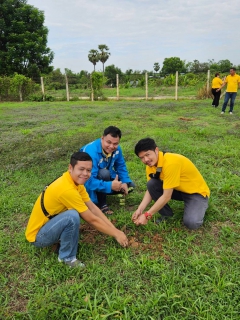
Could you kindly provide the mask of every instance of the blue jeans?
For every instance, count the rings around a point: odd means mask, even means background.
[[[232,112],[233,111],[234,103],[235,99],[237,95],[237,92],[227,92],[226,91],[225,96],[224,102],[222,108],[222,112],[225,112],[229,99],[231,99],[230,104],[230,108],[229,112]]]
[[[61,213],[51,219],[38,231],[35,242],[31,243],[36,247],[42,248],[45,247],[50,246],[59,241],[60,241],[59,258],[65,261],[72,261],[76,256],[78,246],[79,234],[80,220],[80,216],[77,211],[72,209]]]

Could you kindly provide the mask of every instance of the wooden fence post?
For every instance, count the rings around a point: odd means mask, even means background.
[[[69,101],[70,100],[69,93],[68,80],[67,76],[65,73],[66,87],[66,93],[67,101]]]
[[[176,76],[175,91],[175,100],[178,100],[178,71],[176,71]]]
[[[207,94],[209,92],[210,80],[210,70],[208,70],[207,75]]]
[[[120,75],[116,74],[116,81],[117,95],[117,100],[119,100],[119,76]]]
[[[24,101],[23,100],[22,93],[22,84],[20,84],[18,88],[19,88],[19,92],[20,102]]]
[[[41,86],[43,98],[43,101],[45,101],[45,96],[44,87],[44,83],[42,75],[40,78],[41,82]]]
[[[91,92],[91,101],[94,101],[94,93],[92,81],[92,73],[90,76]]]
[[[145,81],[146,95],[146,100],[148,100],[148,74],[146,71],[145,76]]]

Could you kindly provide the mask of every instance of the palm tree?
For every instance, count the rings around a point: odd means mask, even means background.
[[[154,71],[158,72],[160,70],[160,66],[158,62],[155,62],[153,67]]]
[[[95,71],[95,67],[96,63],[100,60],[100,58],[98,50],[92,49],[89,51],[88,58],[91,63],[93,63],[94,67],[94,71]]]
[[[103,65],[103,74],[104,72],[104,64],[108,59],[111,54],[110,55],[109,49],[106,45],[102,44],[103,45],[99,45],[98,48],[100,51],[99,55],[99,59],[102,63]]]

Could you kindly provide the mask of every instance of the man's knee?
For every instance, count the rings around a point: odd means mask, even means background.
[[[156,187],[160,188],[158,187],[162,188],[162,181],[157,179],[150,179],[147,183],[147,189],[149,190],[156,189]]]
[[[97,177],[99,180],[108,181],[112,180],[111,179],[110,175],[110,171],[107,169],[99,169]]]
[[[73,210],[69,210],[66,212],[67,214],[66,216],[69,221],[70,221],[75,225],[79,226],[80,224],[80,217],[79,213],[75,210],[71,209]]]
[[[189,218],[184,217],[183,219],[183,223],[187,228],[191,230],[195,230],[202,226],[203,222],[203,220],[196,219],[198,218],[193,216],[191,217],[187,217]]]

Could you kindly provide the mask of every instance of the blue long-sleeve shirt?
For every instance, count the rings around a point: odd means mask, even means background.
[[[112,156],[108,157],[103,153],[101,142],[101,138],[100,138],[80,148],[80,150],[88,153],[91,157],[93,162],[93,166],[90,179],[85,183],[86,189],[91,199],[94,203],[98,202],[97,198],[96,191],[106,193],[112,193],[111,185],[112,187],[112,181],[105,181],[97,179],[99,169],[109,168],[111,179],[114,179],[118,174],[118,180],[123,182],[121,183],[126,183],[131,182],[126,166],[120,145],[112,154]]]

